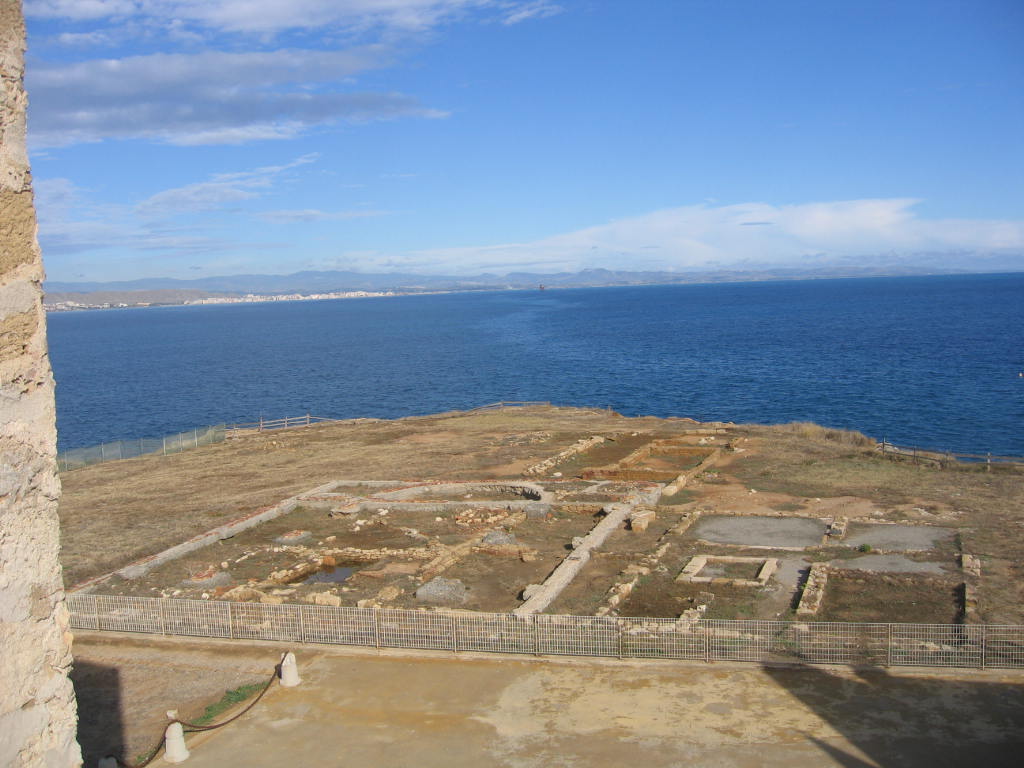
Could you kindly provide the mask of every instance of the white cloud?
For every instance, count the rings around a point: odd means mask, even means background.
[[[564,12],[564,7],[544,0],[535,0],[532,2],[514,3],[502,20],[502,24],[513,25],[531,19],[538,19],[550,17]]]
[[[422,106],[414,99],[399,93],[345,92],[337,90],[337,83],[352,74],[386,64],[391,56],[382,46],[372,45],[341,51],[290,49],[244,53],[158,54],[81,62],[69,65],[44,65],[28,70],[28,87],[31,94],[30,125],[32,146],[56,146],[114,138],[143,138],[181,145],[243,143],[256,140],[291,138],[315,127],[342,121],[363,122],[409,116],[432,118],[444,117],[446,113]]]
[[[376,217],[389,214],[389,211],[377,210],[359,210],[327,212],[316,209],[302,209],[298,210],[279,210],[265,211],[258,214],[260,218],[271,221],[290,223],[310,223],[326,221],[342,221],[356,219]]]
[[[140,14],[144,3],[136,0],[25,0],[24,9],[26,17],[62,19],[78,21],[123,17]]]
[[[101,31],[90,31],[92,32],[72,33],[62,33],[57,36],[58,42],[66,46],[93,46],[106,45],[112,42],[111,36],[105,32]]]
[[[98,45],[171,50],[183,45],[196,53],[165,52],[60,64],[35,64],[28,69],[28,86],[31,97],[30,143],[33,147],[62,146],[113,139],[141,139],[180,145],[242,144],[257,141],[291,139],[317,128],[344,122],[364,122],[402,117],[441,118],[447,112],[426,106],[410,95],[391,92],[354,92],[351,78],[355,74],[391,66],[415,44],[440,25],[466,19],[511,24],[560,12],[562,8],[546,0],[26,0],[25,11],[30,18],[46,19],[59,28],[49,40],[66,47]],[[317,44],[348,45],[346,50],[290,48],[267,50],[284,34],[292,42],[306,33],[315,34]]]
[[[25,11],[28,17],[77,21],[130,18],[162,25],[177,23],[179,33],[183,24],[208,32],[274,35],[290,30],[332,30],[353,33],[375,30],[397,33],[418,33],[459,18],[473,10],[512,24],[531,18],[542,18],[561,11],[560,7],[546,0],[26,0]]]
[[[675,271],[772,266],[803,266],[884,261],[894,266],[919,254],[947,254],[970,269],[971,253],[1001,254],[1024,265],[1024,221],[923,219],[913,211],[917,201],[910,199],[869,199],[776,206],[760,203],[713,207],[702,205],[667,209],[533,241],[476,247],[442,248],[387,255],[388,260],[404,268],[467,274],[483,271],[500,271],[545,265],[544,271],[576,270],[595,267]]]
[[[240,240],[216,234],[228,208],[240,207],[247,217],[246,202],[269,196],[295,179],[293,171],[316,161],[317,155],[306,155],[286,163],[237,172],[216,174],[204,181],[161,191],[134,205],[126,205],[98,202],[95,191],[82,189],[66,178],[39,179],[34,183],[41,246],[51,269],[63,259],[91,252],[132,256],[143,251],[173,257],[201,256],[205,260],[212,254],[245,249],[247,245]],[[216,212],[222,214],[211,222],[196,216]],[[276,244],[264,243],[266,247],[275,248]]]
[[[919,267],[937,269],[1024,269],[1024,220],[927,219],[919,216],[913,199],[867,199],[782,205],[751,203],[723,206],[697,205],[667,209],[527,242],[407,251],[389,250],[385,245],[342,254],[315,265],[321,268],[337,268],[339,263],[364,271],[400,271],[461,275],[518,271],[553,272],[597,268],[682,272],[790,267],[804,270],[819,267]],[[389,210],[332,210],[293,208],[257,209],[299,180],[300,168],[315,160],[309,155],[284,164],[215,175],[203,181],[159,192],[133,207],[94,203],[95,195],[79,190],[66,179],[41,180],[36,184],[41,240],[46,256],[92,252],[135,258],[144,251],[181,259],[200,255],[207,267],[240,271],[288,272],[291,264],[272,260],[282,247],[251,226],[234,235],[226,235],[231,217],[257,217],[283,227],[325,224],[389,215]],[[212,253],[250,254],[214,262]]]
[[[238,245],[222,238],[211,237],[187,228],[171,229],[140,220],[128,206],[92,202],[94,196],[87,190],[82,190],[65,178],[39,179],[34,182],[37,212],[39,216],[39,241],[49,266],[76,255],[101,250],[131,254],[135,252],[161,252],[178,256],[213,253],[233,249]]]
[[[286,171],[316,161],[316,155],[306,155],[284,165],[262,167],[251,171],[217,174],[208,180],[159,192],[136,205],[135,212],[146,218],[163,218],[183,213],[203,213],[221,208],[226,205],[260,197],[270,191],[274,184]]]

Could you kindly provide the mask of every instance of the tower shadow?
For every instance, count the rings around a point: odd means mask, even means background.
[[[78,740],[82,750],[84,766],[94,766],[103,757],[114,756],[130,762],[133,756],[124,754],[124,723],[122,709],[122,692],[120,674],[117,668],[86,661],[76,660],[70,676],[74,686],[78,705]]]
[[[855,670],[852,675],[814,666],[784,667],[764,666],[764,673],[823,720],[860,753],[854,754],[816,734],[803,734],[807,741],[816,745],[836,764],[848,768],[938,768],[973,765],[989,768],[1021,765],[1024,743],[1024,682],[1006,682],[964,677],[949,680],[933,676],[902,676],[877,668]]]

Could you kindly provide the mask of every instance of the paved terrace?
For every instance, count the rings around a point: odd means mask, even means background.
[[[818,668],[762,668],[745,665],[504,658],[308,647],[297,648],[302,685],[288,690],[275,685],[255,709],[223,730],[190,736],[191,768],[242,766],[265,768],[292,765],[410,768],[605,766],[816,767],[1018,765],[1024,740],[1024,677],[1019,673],[970,672],[856,671]],[[162,714],[196,677],[195,668],[207,668],[217,657],[245,683],[261,677],[286,647],[270,643],[164,640],[143,643],[137,639],[88,633],[75,643],[80,662],[123,668],[122,687],[106,694],[120,700],[89,699],[88,707],[118,706],[130,720],[141,686],[146,687],[146,742]],[[156,652],[165,663],[144,678],[131,675],[136,655],[143,664]]]

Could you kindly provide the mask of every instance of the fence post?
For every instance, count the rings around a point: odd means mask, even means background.
[[[450,614],[451,624],[452,652],[457,654],[459,650],[458,637],[458,624],[456,614]]]
[[[375,646],[378,650],[380,647],[380,630],[378,616],[379,612],[376,608],[371,608],[373,618],[374,636]]]
[[[711,659],[710,633],[712,628],[708,625],[705,625],[703,634],[704,640],[704,651],[705,663],[710,663]]]
[[[306,418],[306,426],[309,426],[311,422],[311,413],[307,411]]]
[[[534,655],[540,655],[539,633],[538,626],[538,614],[533,614],[531,621],[533,629],[532,633],[533,637]]]
[[[986,669],[987,663],[987,625],[983,624],[981,626],[981,668],[982,670]]]
[[[100,621],[99,600],[99,596],[94,596],[94,617],[96,625],[96,629],[99,630],[101,629]]]
[[[234,627],[233,618],[232,603],[231,601],[227,601],[228,620],[229,638],[234,639]]]
[[[162,636],[167,634],[166,629],[165,604],[166,598],[161,598],[159,603],[160,607],[159,615],[160,617],[160,628]]]
[[[304,606],[300,604],[297,606],[299,622],[299,641],[302,643],[307,643],[306,639],[304,617]]]
[[[264,418],[261,412],[258,430],[263,432]]]
[[[986,472],[991,472],[992,456],[991,452],[988,452],[987,456],[986,465]]]
[[[162,439],[162,451],[163,455],[167,455],[166,435]]]
[[[194,443],[195,443],[194,447],[197,448],[199,447],[198,436],[198,430],[196,427],[194,430]]]
[[[887,624],[887,635],[886,658],[886,666],[891,668],[892,664],[893,643],[892,640],[892,623]]]

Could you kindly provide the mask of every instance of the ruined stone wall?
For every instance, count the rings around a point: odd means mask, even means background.
[[[25,33],[20,0],[0,0],[0,288],[0,650],[0,766],[45,766],[55,768],[80,765],[80,751],[76,739],[76,712],[73,689],[67,675],[71,664],[69,633],[58,556],[59,549],[57,504],[60,488],[56,473],[54,387],[47,352],[41,297],[42,269],[25,141],[26,99],[23,84]]]

